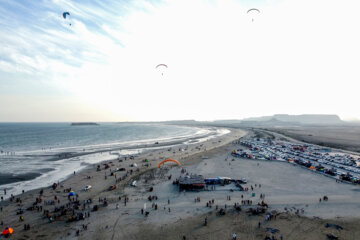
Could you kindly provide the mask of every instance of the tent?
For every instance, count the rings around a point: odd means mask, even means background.
[[[67,195],[70,196],[75,196],[77,194],[73,191],[72,191]]]
[[[6,227],[4,231],[3,230],[2,235],[7,236],[7,235],[11,235],[14,231],[12,228],[8,227]]]

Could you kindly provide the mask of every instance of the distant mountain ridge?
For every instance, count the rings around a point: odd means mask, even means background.
[[[330,114],[308,114],[296,115],[280,114],[276,114],[272,116],[270,116],[256,117],[243,119],[243,121],[252,121],[256,122],[271,121],[275,121],[288,122],[304,124],[321,124],[319,125],[328,124],[342,124],[345,122],[341,120],[339,116]]]
[[[264,126],[264,127],[271,126],[283,126],[306,125],[355,125],[360,124],[355,122],[349,122],[341,120],[339,116],[334,114],[303,114],[299,115],[279,114],[274,115],[270,116],[254,117],[241,119],[226,119],[210,121],[199,121],[188,119],[190,120],[172,120],[166,121],[144,122],[142,123],[152,123],[167,124],[199,126],[204,125],[225,127],[228,126],[235,127]]]

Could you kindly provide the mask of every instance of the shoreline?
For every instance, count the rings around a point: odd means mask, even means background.
[[[214,139],[218,139],[227,138],[230,133],[230,135],[234,132],[230,131],[224,134],[216,135],[216,133],[209,134],[205,136],[200,136],[187,139],[187,141],[196,140],[201,140],[201,141],[189,144],[185,144],[181,141],[175,140],[177,141],[168,142],[171,144],[156,145],[159,149],[152,148],[150,149],[146,149],[149,147],[148,143],[140,146],[147,147],[139,154],[132,154],[135,155],[139,155],[136,157],[138,161],[140,158],[144,158],[148,157],[150,161],[151,160],[155,160],[155,155],[161,153],[165,155],[169,155],[173,156],[174,154],[171,152],[166,151],[167,148],[181,145],[186,145],[195,148],[199,145],[203,145],[201,143],[210,141]],[[92,174],[94,169],[98,165],[102,166],[105,162],[109,162],[116,161],[118,157],[123,158],[126,156],[118,156],[110,153],[117,150],[119,150],[117,147],[116,149],[106,150],[100,150],[94,153],[85,153],[82,155],[89,155],[107,152],[115,159],[102,160],[95,163],[89,164],[76,173],[75,175],[71,174],[68,175],[58,182],[61,185],[65,184],[80,175]],[[34,195],[42,189],[47,189],[51,188],[51,184],[43,187],[39,187],[14,195],[13,194],[14,198],[21,197],[27,198]],[[5,207],[13,203],[9,200],[12,192],[7,191],[7,198],[0,202],[0,207]],[[185,157],[190,157],[197,154],[202,153],[202,151],[199,151]],[[147,169],[149,170],[156,169],[155,165]],[[128,149],[138,149],[139,147],[137,146],[133,148],[131,147]],[[245,132],[242,130],[235,130],[238,132]],[[165,158],[164,156],[160,156],[160,160]],[[125,157],[129,160],[129,155]],[[2,189],[1,195],[4,197]],[[226,129],[224,128],[215,128],[218,129]],[[219,144],[221,146],[225,144]],[[183,157],[179,158],[183,160]],[[154,146],[156,144],[151,144]],[[141,175],[141,173],[137,175]]]
[[[172,148],[178,146],[189,146],[206,141],[210,139],[218,137],[228,133],[221,132],[226,128],[222,128],[196,127],[200,129],[213,130],[205,134],[204,133],[193,136],[183,136],[166,139],[154,139],[123,143],[118,143],[109,145],[104,143],[104,148],[99,149],[95,148],[89,150],[85,152],[57,152],[60,149],[54,149],[52,154],[49,153],[37,155],[29,155],[32,157],[42,157],[44,162],[52,162],[56,164],[57,161],[72,161],[77,160],[81,162],[77,168],[73,169],[77,172],[85,170],[103,162],[112,160],[114,161],[119,157],[123,157],[132,155],[136,156],[140,153],[145,154],[150,151],[163,150],[167,148]],[[31,176],[37,176],[23,181],[16,181],[6,184],[0,186],[0,195],[6,199],[10,198],[10,194],[19,195],[22,190],[29,191],[37,189],[46,188],[54,182],[62,182],[72,176],[72,171],[68,172],[68,173],[53,180],[52,182],[45,185],[29,189],[27,186],[31,186],[34,181],[41,181],[48,176],[60,171],[58,168],[52,168],[50,171],[37,174],[31,172],[23,174],[24,177]],[[8,193],[7,195],[3,195],[3,189],[6,188]],[[91,161],[95,158],[100,159],[99,161]],[[158,144],[148,142],[158,141]],[[11,189],[15,189],[15,192],[11,192]],[[102,145],[96,145],[97,148]],[[74,147],[77,149],[80,147]]]

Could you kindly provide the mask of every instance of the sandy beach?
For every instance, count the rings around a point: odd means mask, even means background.
[[[106,161],[111,167],[104,170],[104,164],[99,164],[102,171],[97,171],[97,164],[72,176],[55,189],[45,188],[41,196],[42,202],[35,204],[36,198],[40,198],[39,190],[30,191],[15,197],[14,202],[6,201],[1,203],[0,221],[6,226],[10,226],[15,229],[14,239],[231,239],[234,232],[241,239],[263,239],[267,236],[286,239],[326,239],[326,234],[332,233],[344,239],[355,239],[360,233],[356,225],[360,217],[360,190],[358,186],[336,182],[332,179],[303,169],[285,162],[250,160],[234,158],[229,154],[238,146],[232,142],[241,137],[251,137],[253,133],[231,128],[231,133],[204,142],[191,145],[185,150],[173,149],[169,151],[163,149],[145,153],[132,160],[126,159]],[[180,191],[173,181],[183,175],[185,171],[190,174],[200,174],[207,178],[221,176],[237,179],[246,178],[248,182],[244,186],[250,191],[240,191],[232,185],[220,186],[208,191]],[[68,192],[63,191],[70,188],[77,193],[79,202],[73,210],[77,213],[85,213],[85,220],[68,222],[70,211],[60,217],[60,212],[53,209],[63,206],[73,207],[75,203],[68,200]],[[262,200],[270,206],[264,213],[257,216],[247,212]],[[157,164],[165,158],[174,158],[183,163],[181,167],[171,164],[158,169]],[[325,227],[326,223],[342,225],[343,231]],[[111,176],[111,170],[124,167],[130,172],[117,172]],[[27,209],[33,205],[35,210],[25,210],[23,214],[16,215],[17,208]],[[233,206],[239,202],[242,211],[237,211]],[[276,228],[280,232],[272,233],[265,228]],[[218,212],[222,207],[227,214],[220,216]],[[92,185],[91,191],[82,190],[87,185]],[[244,200],[252,201],[252,205],[243,205]],[[329,200],[318,202],[323,196],[327,196]],[[265,220],[269,212],[273,216],[271,220]],[[30,230],[24,230],[24,224],[30,224]],[[43,211],[49,210],[50,221]],[[107,190],[112,185],[116,185],[116,190]],[[129,186],[136,179],[136,187]],[[137,163],[137,167],[129,167],[132,163]],[[24,221],[19,220],[20,215],[24,217]],[[93,211],[95,205],[100,209]],[[207,226],[203,225],[207,217]]]

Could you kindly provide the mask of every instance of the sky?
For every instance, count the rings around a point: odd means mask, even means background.
[[[360,75],[359,60],[360,53],[359,10],[360,4],[358,0],[185,0],[144,1],[140,0],[98,1],[44,0],[33,1],[0,0],[0,115],[0,121],[150,121],[192,119],[199,120],[234,119],[283,113],[292,114],[337,114],[343,119],[360,119],[359,97]],[[260,13],[254,11],[246,12],[253,7],[259,9]],[[63,18],[62,12],[69,12],[70,16]],[[156,68],[161,63],[169,66]]]

